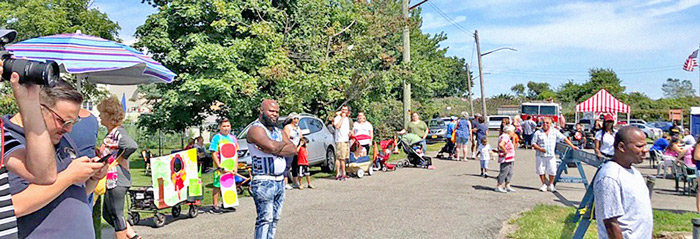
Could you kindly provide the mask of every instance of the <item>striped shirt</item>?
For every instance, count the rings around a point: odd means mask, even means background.
[[[18,238],[18,234],[17,221],[15,216],[11,198],[10,188],[7,169],[3,166],[0,170],[0,239]],[[19,140],[15,139],[7,130],[3,125],[4,133],[3,137],[4,145],[4,152],[3,159],[7,161],[7,156],[13,152],[24,147]],[[3,120],[9,120],[9,117],[5,117]]]

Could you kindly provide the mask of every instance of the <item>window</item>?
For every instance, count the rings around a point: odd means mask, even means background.
[[[324,127],[323,123],[319,120],[315,119],[310,119],[308,122],[308,127],[310,131],[310,133],[313,133],[321,131]]]
[[[434,119],[436,120],[431,120],[429,124],[429,127],[433,128],[434,127],[440,127],[444,126],[445,123],[444,122],[442,119]]]
[[[523,105],[522,108],[522,114],[529,115],[538,115],[539,113],[539,106],[535,106]]]
[[[308,129],[308,121],[311,119],[309,118],[300,118],[300,120],[298,124],[299,128],[302,130]]]
[[[556,106],[540,106],[540,114],[543,115],[558,115],[557,108]]]

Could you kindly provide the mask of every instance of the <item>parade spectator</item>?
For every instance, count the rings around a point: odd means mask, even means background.
[[[613,116],[608,114],[604,116],[603,128],[595,133],[595,151],[596,155],[600,158],[606,157],[607,158],[612,158],[614,151],[613,145],[616,132],[613,128],[614,124]]]
[[[499,127],[499,135],[503,134],[504,131],[504,127],[508,125],[511,125],[511,122],[509,118],[503,118],[501,121],[501,123]]]
[[[189,140],[188,138],[188,143],[185,147],[184,150],[187,150],[191,149],[195,147],[195,140],[194,138],[190,138]]]
[[[539,190],[543,192],[548,190],[552,192],[556,191],[553,180],[556,174],[557,167],[555,153],[555,149],[557,142],[563,141],[574,149],[578,149],[559,131],[552,127],[552,118],[546,117],[543,121],[543,128],[535,133],[532,141],[532,145],[536,152],[536,171],[540,178],[542,184]],[[546,180],[545,175],[549,177],[548,181]]]
[[[67,133],[74,141],[77,148],[76,157],[84,157],[92,158],[96,157],[95,149],[97,142],[97,135],[99,127],[99,123],[96,117],[88,111],[81,108],[78,115],[80,119],[73,127],[71,131]],[[90,193],[88,196],[88,203],[93,206],[94,194]]]
[[[518,139],[522,139],[522,121],[523,121],[520,115],[516,115],[513,119],[512,124],[515,128],[514,132],[518,137]],[[521,145],[516,143],[515,145],[517,146]]]
[[[700,175],[700,151],[699,146],[700,148],[700,143],[696,143],[696,145],[694,145],[693,159],[696,166],[696,177]],[[700,212],[700,193],[696,193],[696,209],[699,214]],[[697,184],[696,192],[700,192],[700,185]],[[700,140],[696,140],[696,142],[700,141]]]
[[[451,116],[451,121],[448,123],[445,137],[446,139],[446,143],[447,147],[449,150],[449,159],[452,160],[455,156],[455,138],[451,136],[453,136],[457,122],[457,117],[453,116]]]
[[[239,147],[237,139],[231,132],[231,124],[229,119],[222,119],[219,123],[219,132],[211,140],[209,151],[211,151],[214,167],[216,169],[213,174],[213,181],[212,185],[213,189],[212,193],[213,205],[211,212],[216,213],[220,213],[224,212],[220,208],[219,198],[221,193],[220,186],[220,180],[222,173],[229,173],[234,175],[238,174],[236,169],[229,171],[225,169],[221,166],[221,157],[220,146],[226,143],[233,143],[237,151]],[[238,162],[233,163],[237,166]]]
[[[424,154],[425,153],[427,152],[427,147],[426,140],[427,134],[428,136],[429,129],[427,125],[424,121],[420,120],[420,116],[417,112],[413,112],[412,115],[412,119],[409,123],[407,127],[408,134],[409,133],[411,133],[420,136],[422,139],[421,143]]]
[[[511,181],[513,173],[513,163],[515,159],[515,147],[512,143],[510,133],[514,132],[514,126],[509,125],[503,128],[504,133],[499,136],[498,150],[499,152],[499,174],[497,177],[497,186],[495,190],[498,192],[506,193],[507,192],[516,192],[511,186]]]
[[[668,146],[664,152],[663,154],[669,156],[671,156],[677,159],[678,159],[686,154],[687,149],[680,147],[680,140],[677,138],[672,138]]]
[[[63,135],[70,131],[78,119],[82,95],[68,85],[61,85],[51,88],[30,84],[19,84],[19,73],[13,72],[9,79],[19,111],[16,115],[6,115],[2,117],[3,141],[2,165],[0,169],[0,230],[0,238],[25,238],[31,235],[35,235],[41,238],[70,237],[74,231],[85,232],[84,238],[94,237],[90,208],[87,202],[87,193],[91,193],[97,181],[90,178],[103,176],[106,169],[102,163],[91,163],[87,157],[81,157],[74,160],[68,153],[78,151],[67,142],[68,137]],[[56,198],[71,192],[83,201],[65,202],[54,202]],[[64,209],[75,206],[77,210],[54,212],[54,208]],[[0,76],[3,70],[2,64],[0,60]],[[71,223],[60,222],[70,218]],[[45,206],[53,202],[54,207]],[[72,187],[73,181],[79,184]],[[65,168],[69,165],[70,170]]]
[[[308,151],[307,149],[309,141],[307,137],[303,137],[300,142],[299,146],[297,146],[297,168],[298,166],[297,173],[298,171],[297,183],[299,189],[303,191],[302,178],[306,176],[307,186],[308,188],[312,189],[315,187],[311,183],[308,158]]]
[[[672,125],[669,129],[670,136],[673,137],[680,137],[680,136],[682,132],[682,128],[681,130],[680,124],[678,120],[673,120]]]
[[[595,200],[595,212],[599,238],[613,238],[617,239],[628,238],[652,238],[653,224],[653,218],[650,195],[642,174],[632,165],[642,163],[648,150],[646,146],[646,135],[639,129],[632,126],[625,126],[614,136],[614,154],[612,160],[602,165],[593,181],[593,189]]]
[[[479,158],[480,162],[480,176],[485,176],[483,177],[488,178],[488,165],[490,158],[490,153],[492,149],[489,144],[487,138],[481,138],[480,143],[477,154],[476,156]]]
[[[199,163],[201,171],[205,172],[207,168],[211,167],[212,163],[212,160],[211,155],[207,154],[208,150],[204,144],[204,138],[201,136],[199,136],[195,138],[195,147],[197,150],[198,163]]]
[[[460,153],[464,156],[463,160],[466,162],[468,153],[468,142],[471,137],[472,126],[468,119],[469,116],[467,112],[462,112],[461,117],[457,123],[456,129],[456,157],[457,161],[463,161],[460,158]]]
[[[479,117],[476,125],[473,125],[471,126],[477,129],[475,135],[477,136],[475,137],[477,142],[481,142],[483,139],[487,138],[488,134],[488,127],[485,123],[485,121],[484,117]]]
[[[531,148],[532,135],[533,135],[537,128],[537,124],[533,121],[531,116],[527,116],[525,121],[520,125],[523,129],[523,136],[525,143],[525,148]]]
[[[356,140],[359,142],[360,146],[364,148],[365,154],[370,151],[370,146],[371,146],[374,134],[373,127],[371,123],[367,121],[366,116],[364,112],[360,111],[357,117],[357,122],[354,122],[353,127],[353,134]]]
[[[667,133],[663,133],[662,137],[658,139],[655,141],[650,149],[650,154],[653,158],[655,156],[656,152],[660,152],[662,153],[665,151],[669,144],[670,135]]]
[[[585,133],[584,133],[580,123],[575,124],[575,129],[571,135],[571,139],[572,143],[580,149],[584,149],[586,142]]]
[[[283,175],[286,163],[284,157],[288,157],[296,155],[296,147],[289,139],[285,132],[277,127],[279,112],[280,108],[277,102],[271,99],[267,99],[262,102],[258,120],[253,123],[247,134],[248,149],[252,159],[252,172],[253,178],[250,185],[254,202],[255,202],[257,215],[255,223],[255,238],[258,239],[274,238],[278,221],[280,220],[285,194],[283,179]]]
[[[694,136],[690,134],[690,130],[686,129],[684,131],[684,135],[685,135],[682,140],[683,144],[687,146],[694,146],[696,143],[695,137],[692,137]]]
[[[126,193],[131,185],[131,174],[129,170],[129,156],[137,150],[138,146],[136,142],[129,136],[127,131],[122,125],[125,115],[122,105],[117,97],[112,96],[100,102],[97,107],[99,114],[101,124],[107,128],[107,133],[100,148],[101,156],[119,152],[120,154],[114,161],[107,162],[110,166],[108,170],[106,182],[106,192],[104,197],[103,210],[103,217],[114,229],[118,239],[138,237],[132,226],[128,224],[124,217],[124,210]]]
[[[471,130],[471,135],[470,139],[471,143],[471,156],[472,158],[476,158],[477,149],[480,144],[480,140],[478,139],[477,138],[477,134],[478,128],[476,127],[479,123],[479,118],[481,118],[481,115],[477,113],[478,114],[475,114],[473,118],[469,120],[472,127]]]
[[[302,136],[301,130],[298,124],[300,119],[298,113],[292,112],[287,118],[284,123],[284,130],[289,140],[296,146],[298,146]],[[284,179],[285,189],[288,190],[294,188],[288,184],[288,179],[292,179],[293,183],[295,184],[294,187],[300,186],[296,184],[296,180],[294,180],[298,173],[295,169],[291,168],[296,164],[296,156],[285,157],[286,162],[286,166],[284,174]],[[292,175],[290,175],[290,170],[291,172]]]
[[[351,126],[349,117],[350,113],[349,106],[343,105],[340,112],[334,119],[333,124],[335,128],[336,157],[335,163],[336,171],[336,180],[346,181],[347,175],[345,168],[345,163],[349,157],[350,151],[350,146]]]

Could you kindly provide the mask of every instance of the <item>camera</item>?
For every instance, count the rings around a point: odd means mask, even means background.
[[[0,29],[0,59],[3,63],[3,69],[2,80],[9,80],[11,76],[12,72],[17,72],[20,77],[19,82],[22,84],[32,84],[43,85],[51,87],[60,81],[60,70],[58,64],[53,61],[44,62],[31,60],[17,59],[12,58],[12,54],[3,47],[14,40],[17,36],[17,32],[13,30]]]

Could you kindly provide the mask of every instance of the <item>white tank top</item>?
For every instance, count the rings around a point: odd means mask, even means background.
[[[289,134],[290,139],[295,146],[298,146],[301,139],[301,135],[300,128],[297,126],[293,126],[291,130],[290,131],[290,136]]]
[[[249,151],[251,155],[253,164],[253,170],[255,175],[271,175],[277,176],[282,175],[286,167],[286,162],[284,157],[263,152],[258,147],[258,146],[252,143],[249,143]],[[253,127],[260,127],[264,129],[268,137],[274,141],[281,142],[283,134],[279,128],[275,127],[273,131],[271,131],[261,123],[258,121],[253,122]],[[271,164],[264,162],[272,160]],[[264,165],[255,165],[257,164],[266,164]]]

